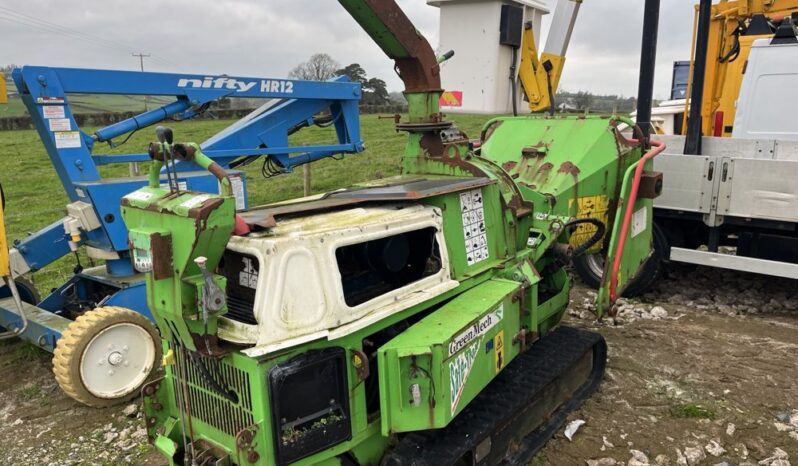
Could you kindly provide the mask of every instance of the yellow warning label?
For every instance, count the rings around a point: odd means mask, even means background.
[[[609,199],[606,195],[582,196],[575,201],[578,201],[576,218],[595,218],[607,225],[608,221]],[[596,231],[597,227],[591,224],[579,224],[571,235],[569,243],[575,248],[589,240]],[[590,253],[597,252],[601,249],[601,241],[586,251]],[[573,205],[573,198],[570,202],[569,207]]]
[[[494,338],[494,355],[495,365],[497,372],[501,370],[504,366],[506,362],[505,354],[504,339],[504,334],[503,330],[498,332]]]

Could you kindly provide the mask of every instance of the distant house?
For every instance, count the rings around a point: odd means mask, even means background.
[[[571,99],[559,103],[557,106],[558,111],[562,113],[567,112],[577,112],[578,110],[577,106],[575,105]]]

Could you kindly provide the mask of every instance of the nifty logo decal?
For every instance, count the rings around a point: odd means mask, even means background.
[[[195,78],[180,78],[176,87],[183,88],[216,89],[225,89],[232,90],[236,92],[246,92],[251,90],[259,84],[260,93],[282,93],[289,94],[293,93],[293,82],[286,80],[274,80],[266,79],[249,81],[239,80],[235,78],[225,77],[206,77],[201,79]]]
[[[481,340],[473,344],[454,358],[449,362],[450,380],[451,406],[451,414],[454,415],[463,392],[464,386],[469,376],[474,363],[481,347]]]

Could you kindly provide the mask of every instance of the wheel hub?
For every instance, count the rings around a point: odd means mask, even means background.
[[[120,352],[114,351],[109,355],[108,360],[108,361],[111,365],[116,366],[120,364],[124,361],[124,358]]]
[[[138,388],[148,375],[155,362],[155,344],[149,333],[140,326],[130,323],[121,323],[107,327],[94,336],[85,348],[81,360],[80,373],[83,384],[88,391],[100,398],[117,398],[130,393]]]

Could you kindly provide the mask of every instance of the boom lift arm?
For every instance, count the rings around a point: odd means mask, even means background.
[[[730,136],[734,120],[734,115],[745,67],[752,42],[758,38],[773,36],[767,21],[782,17],[788,17],[798,11],[798,0],[722,0],[711,6],[709,34],[701,110],[701,126],[703,135]],[[689,112],[685,112],[685,122]]]
[[[543,52],[538,58],[538,51],[530,23],[526,25],[523,35],[521,49],[521,60],[519,70],[519,77],[531,111],[536,112],[548,109],[553,110],[553,96],[556,92],[565,62],[565,56],[582,0],[568,0],[558,2]]]

